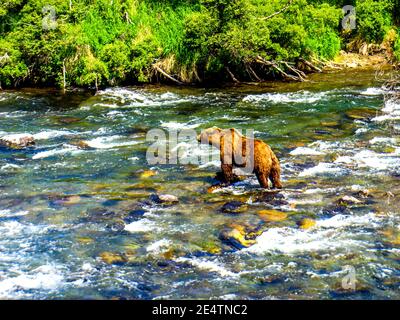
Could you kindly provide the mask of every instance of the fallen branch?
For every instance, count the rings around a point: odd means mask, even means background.
[[[173,77],[156,65],[153,65],[153,68],[159,72],[172,81],[180,85],[184,85],[184,83],[178,80]]]
[[[276,70],[283,76],[288,79],[294,80],[297,81],[301,81],[300,77],[289,74],[280,68],[276,62],[266,60],[260,56],[257,56],[256,61],[257,62],[264,65],[271,67]]]
[[[322,72],[322,70],[310,62],[302,58],[300,58],[299,61],[300,61],[306,65],[311,69],[318,72]]]
[[[267,20],[273,17],[282,13],[288,9],[291,5],[293,1],[294,0],[289,0],[289,1],[283,8],[276,12],[266,17],[260,18],[260,20]]]

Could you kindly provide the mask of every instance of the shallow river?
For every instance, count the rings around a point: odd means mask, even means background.
[[[0,298],[13,299],[190,299],[400,299],[400,201],[400,104],[385,100],[372,72],[314,75],[308,83],[271,84],[220,89],[177,88],[161,86],[114,88],[101,91],[95,95],[78,91],[65,94],[49,90],[0,91],[0,134],[33,133],[37,144],[33,147],[19,150],[0,148]],[[283,189],[279,193],[260,190],[256,178],[250,175],[229,187],[212,190],[210,186],[217,183],[218,161],[196,164],[148,165],[145,151],[153,143],[145,140],[149,129],[175,130],[190,129],[200,130],[212,126],[254,130],[255,136],[269,143],[281,160]],[[188,140],[177,145],[183,157],[195,157],[209,150]],[[155,195],[169,194],[179,198],[177,204],[161,204]]]

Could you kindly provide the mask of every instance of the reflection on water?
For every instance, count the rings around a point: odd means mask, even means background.
[[[159,87],[106,89],[95,95],[78,91],[63,95],[57,91],[39,90],[0,92],[0,135],[26,133],[34,135],[36,147],[19,150],[0,148],[0,298],[118,298],[161,299],[175,298],[268,299],[273,298],[296,299],[329,298],[400,299],[399,276],[400,241],[399,214],[400,105],[392,101],[384,103],[382,92],[370,72],[355,75],[339,74],[317,75],[308,83],[209,89]],[[194,129],[199,131],[210,126],[254,130],[255,135],[270,144],[282,162],[284,189],[277,194],[260,190],[255,177],[249,176],[229,187],[211,190],[219,164],[215,161],[201,165],[148,165],[146,161],[146,132],[154,127],[168,130]],[[341,285],[347,266],[355,267],[356,290],[347,290]],[[165,203],[153,194],[168,194],[176,196],[180,202]],[[208,150],[204,146],[193,155],[197,157]],[[179,149],[194,148],[188,143],[181,143]]]

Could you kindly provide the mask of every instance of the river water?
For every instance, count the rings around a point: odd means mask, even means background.
[[[63,94],[54,90],[0,91],[0,134],[32,133],[37,141],[34,147],[19,150],[0,148],[0,298],[11,299],[353,299],[400,299],[400,230],[399,223],[400,169],[400,104],[385,100],[373,72],[357,72],[314,75],[308,83],[280,83],[219,89],[182,88],[161,86],[110,88],[94,94],[80,91]],[[277,193],[260,190],[255,177],[249,176],[229,187],[212,190],[207,189],[217,182],[218,161],[196,164],[148,165],[145,152],[151,143],[145,139],[149,129],[178,130],[187,128],[199,131],[210,126],[254,130],[255,136],[267,142],[281,159],[283,190]],[[206,151],[186,141],[179,144],[180,150],[189,157]],[[154,201],[154,194],[169,194],[178,197],[180,203],[167,205]],[[243,242],[228,238],[233,229],[244,236]],[[315,222],[309,228],[301,227],[305,218]],[[354,286],[343,285],[351,275]]]

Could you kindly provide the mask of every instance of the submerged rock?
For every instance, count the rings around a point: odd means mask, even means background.
[[[213,185],[207,188],[207,193],[213,193],[218,190],[222,189],[224,187],[220,184],[216,184],[218,185]]]
[[[100,222],[109,221],[114,218],[118,218],[121,216],[113,211],[107,210],[106,208],[100,207],[98,208],[92,208],[87,210],[85,219],[86,221],[95,222]]]
[[[119,221],[115,221],[110,224],[107,225],[107,229],[108,228],[115,232],[123,231],[125,228],[125,224],[123,220],[117,220]]]
[[[258,212],[258,213],[261,219],[262,219],[265,221],[282,221],[286,219],[287,219],[287,213],[276,210],[262,210]]]
[[[244,203],[240,201],[231,201],[226,203],[221,207],[220,212],[225,213],[229,213],[233,214],[237,213],[241,213],[247,210],[247,205]]]
[[[383,242],[388,245],[393,246],[400,246],[400,232],[397,230],[393,228],[389,228],[381,231],[380,232],[384,237]]]
[[[342,204],[332,204],[334,205],[330,205],[322,210],[322,213],[327,216],[330,217],[339,214],[351,214],[351,212],[347,206]]]
[[[221,249],[217,244],[215,241],[205,241],[199,244],[199,245],[202,249],[204,251],[210,254],[220,254],[222,250]]]
[[[13,135],[8,135],[0,137],[0,146],[3,146],[11,148],[24,148],[30,146],[34,146],[35,142],[33,135],[27,134],[11,134]]]
[[[65,124],[75,123],[81,121],[82,119],[75,117],[59,117],[55,119],[57,120],[56,121],[60,123]]]
[[[99,255],[102,261],[108,264],[122,264],[128,262],[128,258],[121,254],[109,252],[103,252]]]
[[[223,242],[228,244],[232,246],[237,249],[242,249],[250,246],[255,243],[255,240],[249,240],[245,238],[246,233],[242,229],[238,228],[226,228],[221,231],[219,235],[219,239]]]
[[[375,117],[377,114],[377,110],[373,109],[359,108],[357,109],[353,109],[346,112],[346,116],[351,119],[357,120],[368,119]]]
[[[285,199],[284,195],[283,195],[277,191],[272,191],[274,192],[268,191],[270,192],[263,192],[261,195],[257,196],[254,202],[261,202],[266,203],[272,206],[277,207],[286,205],[290,204]]]
[[[316,221],[310,218],[305,218],[298,222],[298,224],[299,228],[304,230],[309,229],[315,226],[316,225]]]
[[[70,144],[77,147],[78,149],[87,150],[92,150],[96,148],[90,147],[88,143],[82,140],[78,141],[71,141]]]
[[[352,196],[347,196],[347,195],[340,198],[339,197],[338,204],[341,205],[353,205],[363,203],[360,200]]]
[[[71,195],[69,196],[64,196],[59,198],[51,196],[49,197],[51,201],[50,202],[51,205],[60,206],[67,206],[74,205],[80,203],[82,199],[81,196],[77,195]]]
[[[149,178],[150,177],[155,176],[157,173],[155,171],[151,170],[148,170],[144,171],[142,174],[141,172],[140,178],[145,179]]]

